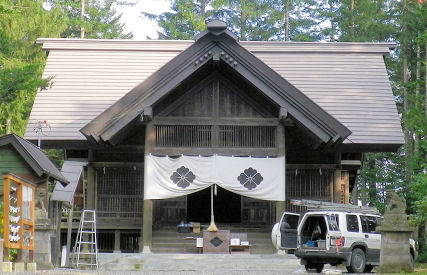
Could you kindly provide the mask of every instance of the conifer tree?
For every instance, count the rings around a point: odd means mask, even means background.
[[[41,51],[41,47],[35,44],[36,38],[41,37],[56,37],[65,27],[66,19],[58,9],[45,10],[40,2],[29,0],[14,1],[0,0],[0,127],[0,134],[12,132],[22,135],[26,125],[26,120],[28,117],[35,94],[37,89],[48,85],[48,80],[41,79],[41,75],[45,60],[46,54]]]
[[[84,27],[84,38],[99,39],[131,39],[133,34],[124,32],[124,23],[119,22],[122,15],[118,14],[114,6],[120,2],[116,0],[107,0],[103,1],[99,0],[83,0],[85,4],[84,17],[81,17],[81,2],[73,0],[48,0],[51,6],[61,9],[68,19],[67,27],[60,35],[60,37],[67,38],[81,38],[81,28]]]

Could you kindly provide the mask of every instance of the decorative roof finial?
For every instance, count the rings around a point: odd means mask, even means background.
[[[221,32],[226,30],[227,29],[227,25],[224,21],[216,20],[218,19],[214,19],[207,22],[207,30],[211,32]]]

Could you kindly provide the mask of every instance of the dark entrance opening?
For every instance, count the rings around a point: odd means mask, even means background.
[[[215,223],[241,223],[241,196],[237,194],[228,191],[217,186],[217,196],[214,195],[214,207]],[[211,188],[209,187],[201,191],[188,195],[187,200],[187,221],[201,222],[205,223],[210,222],[211,217],[210,208],[210,204]]]

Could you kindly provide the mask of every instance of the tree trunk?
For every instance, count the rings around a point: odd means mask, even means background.
[[[85,9],[85,0],[81,0],[81,11],[80,16],[83,22],[84,19]],[[82,24],[81,29],[80,38],[84,38],[85,34],[85,29],[83,25]]]
[[[409,180],[411,176],[410,161],[412,156],[413,148],[413,141],[410,130],[408,129],[407,122],[407,116],[409,112],[409,93],[407,88],[408,78],[408,43],[407,39],[404,35],[401,43],[402,47],[402,57],[403,69],[402,71],[403,85],[404,109],[403,107],[404,123],[405,153],[405,176],[406,180]],[[402,30],[403,34],[407,33],[406,15],[407,9],[407,0],[403,0],[402,23]]]
[[[421,107],[419,103],[420,87],[419,81],[421,81],[421,58],[420,53],[421,51],[420,46],[417,42],[416,55],[417,60],[416,63],[416,80],[415,99],[415,107],[416,109],[421,108],[422,111],[422,105]],[[415,132],[414,135],[414,153],[417,154],[418,150],[419,136],[417,132]],[[418,31],[418,36],[419,38],[420,34]]]
[[[6,134],[10,134],[11,132],[11,119],[7,119],[6,122]]]
[[[240,3],[240,16],[239,20],[240,34],[240,39],[241,41],[245,41],[246,39],[246,9],[247,9],[245,0],[241,0]]]
[[[201,5],[201,14],[200,14],[204,21],[206,18],[206,1],[204,0],[202,0],[200,1]]]
[[[351,41],[354,41],[355,39],[355,16],[354,18],[355,1],[353,0],[351,0],[350,7],[350,24],[349,28],[350,32]]]
[[[285,0],[285,7],[284,18],[285,36],[285,41],[290,41],[290,14],[291,0]]]

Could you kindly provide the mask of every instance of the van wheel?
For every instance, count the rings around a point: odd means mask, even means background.
[[[372,265],[366,265],[364,271],[364,273],[369,273],[373,270],[374,266]]]
[[[310,261],[308,261],[308,262],[305,266],[306,271],[309,273],[321,273],[323,269],[324,265],[325,264],[319,263],[314,263]]]
[[[360,248],[357,248],[353,249],[351,257],[351,265],[346,267],[349,273],[362,273],[364,272],[366,263],[365,254]]]

